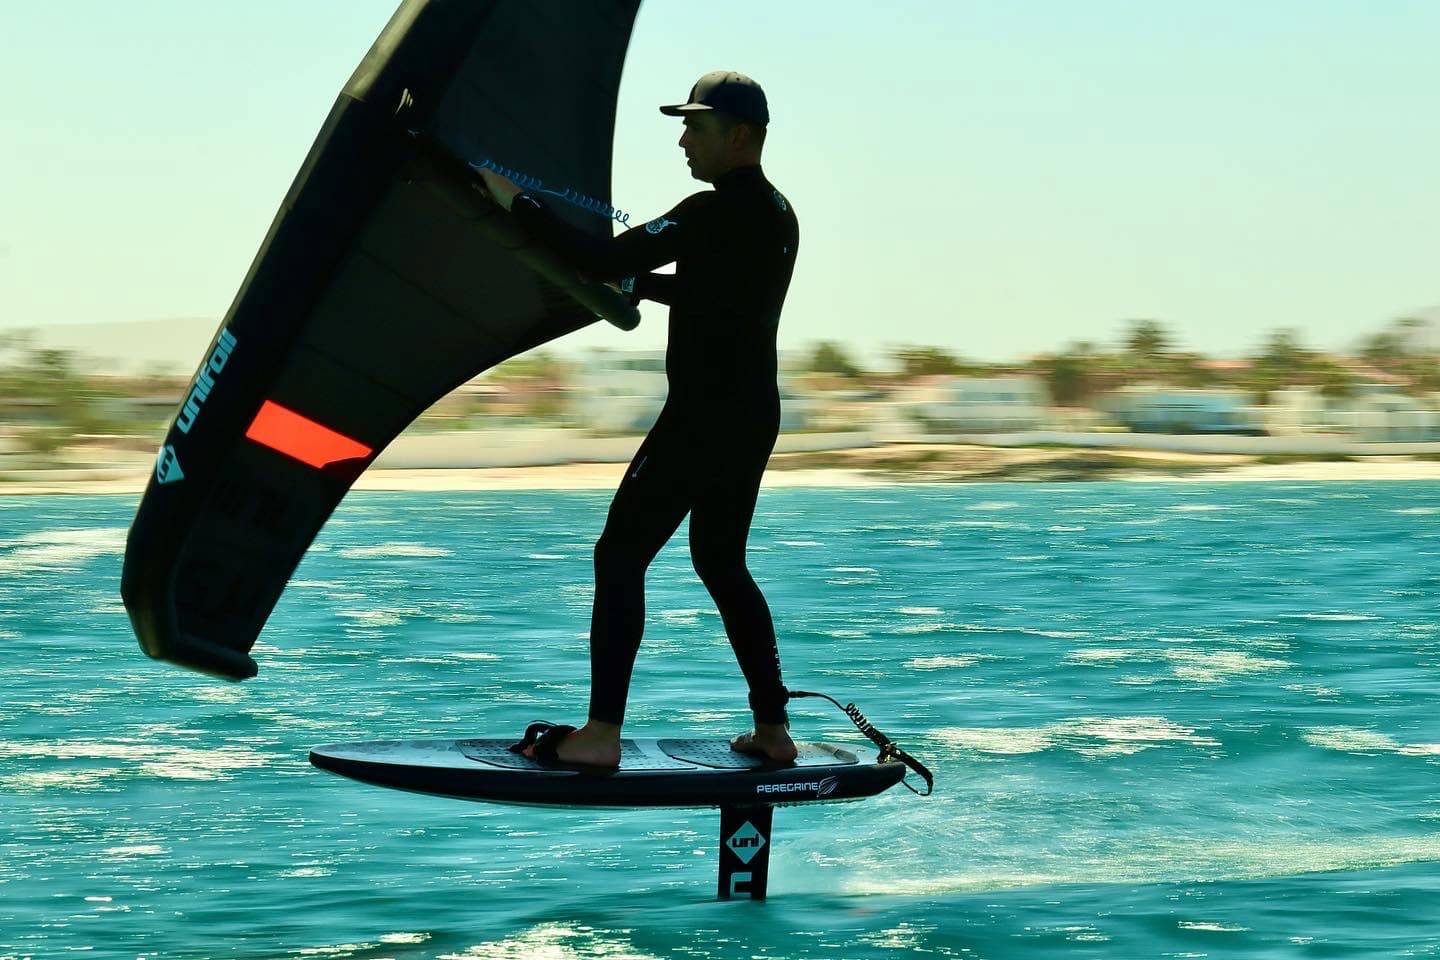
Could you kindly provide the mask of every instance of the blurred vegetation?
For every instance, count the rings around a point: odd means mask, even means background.
[[[853,360],[843,346],[832,341],[821,341],[815,345],[809,364],[810,372],[830,375],[852,380],[860,378],[863,372]]]
[[[1417,318],[1402,318],[1364,339],[1354,357],[1338,358],[1305,346],[1300,331],[1293,328],[1274,329],[1245,357],[1229,360],[1215,360],[1176,348],[1174,339],[1162,324],[1152,319],[1132,320],[1119,348],[1105,352],[1086,342],[1074,343],[1061,352],[1039,356],[1027,364],[1026,371],[1045,379],[1058,406],[1085,406],[1104,393],[1133,383],[1246,391],[1260,404],[1268,403],[1272,391],[1294,387],[1315,387],[1329,400],[1345,400],[1368,383],[1385,382],[1413,394],[1440,391],[1440,355],[1433,340],[1427,341],[1430,325]]]
[[[1308,347],[1297,328],[1272,329],[1246,357],[1216,360],[1182,349],[1171,331],[1156,318],[1126,320],[1122,333],[1110,347],[1079,340],[1060,350],[1012,363],[978,363],[936,346],[903,345],[890,348],[884,370],[866,370],[845,345],[831,340],[814,343],[800,358],[796,372],[825,389],[842,389],[862,397],[877,398],[898,384],[939,375],[985,376],[1032,375],[1044,379],[1057,406],[1093,406],[1101,395],[1126,385],[1145,384],[1241,390],[1264,404],[1276,389],[1310,385],[1332,400],[1342,400],[1369,383],[1383,382],[1412,395],[1440,391],[1440,340],[1432,324],[1418,317],[1400,317],[1359,339],[1351,357],[1337,358]],[[0,439],[8,437],[8,448],[43,457],[88,441],[138,448],[154,446],[190,381],[154,369],[128,378],[90,373],[83,358],[71,352],[42,346],[33,332],[0,332]],[[552,424],[569,422],[571,390],[578,372],[577,363],[542,349],[507,361],[435,405],[422,419],[421,428],[444,429],[526,421]]]
[[[1440,350],[1430,324],[1419,318],[1400,318],[1361,340],[1352,356],[1339,358],[1305,346],[1299,329],[1274,329],[1246,356],[1219,360],[1181,349],[1171,331],[1158,319],[1131,319],[1113,347],[1106,349],[1090,341],[1077,341],[1056,352],[1040,354],[1021,362],[991,363],[972,361],[938,347],[900,346],[888,352],[889,370],[865,371],[844,346],[833,341],[816,342],[806,354],[809,372],[872,384],[902,382],[933,375],[970,376],[1033,375],[1044,380],[1057,407],[1090,407],[1103,394],[1132,384],[1236,390],[1249,393],[1256,403],[1265,404],[1274,390],[1295,387],[1315,387],[1329,400],[1351,398],[1363,385],[1383,380],[1409,393],[1440,392]]]
[[[21,447],[33,453],[51,453],[71,443],[77,437],[110,434],[126,428],[115,412],[117,404],[113,401],[127,392],[115,384],[85,375],[78,367],[76,357],[68,351],[37,346],[32,333],[19,332],[0,335],[0,424],[26,425],[15,431]]]

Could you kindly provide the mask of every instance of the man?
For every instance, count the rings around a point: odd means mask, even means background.
[[[797,751],[787,729],[786,700],[773,624],[766,601],[745,566],[746,543],[762,475],[777,436],[780,414],[777,384],[776,332],[798,247],[798,223],[789,203],[767,180],[759,164],[770,114],[763,90],[749,78],[723,70],[700,78],[685,104],[661,107],[661,112],[685,119],[680,143],[693,177],[715,187],[689,197],[661,217],[609,240],[598,240],[572,228],[509,180],[490,171],[481,171],[491,195],[527,229],[566,254],[592,280],[620,281],[621,290],[671,306],[666,364],[670,392],[661,413],[627,469],[595,551],[595,591],[591,631],[591,697],[588,720],[582,728],[550,727],[523,751],[541,759],[614,768],[620,761],[620,734],[629,683],[644,627],[645,569],[688,514],[693,565],[714,600],[748,685],[755,729],[732,740],[734,749],[786,763]],[[673,261],[674,275],[648,273]]]

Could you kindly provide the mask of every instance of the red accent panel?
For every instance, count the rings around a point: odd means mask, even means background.
[[[248,438],[318,469],[338,461],[367,457],[373,452],[371,448],[267,399],[244,435]]]

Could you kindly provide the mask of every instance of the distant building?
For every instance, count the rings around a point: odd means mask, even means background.
[[[1022,432],[1049,429],[1052,421],[1048,391],[1041,378],[1026,376],[992,377],[964,377],[937,376],[923,378],[901,391],[896,398],[904,414],[928,432],[965,434]]]
[[[1262,417],[1253,404],[1248,391],[1167,387],[1148,385],[1121,387],[1102,398],[1098,405],[1117,423],[1135,433],[1261,435],[1265,433]]]
[[[571,409],[574,419],[581,426],[597,433],[620,434],[645,432],[653,425],[663,406],[668,390],[664,351],[636,351],[592,350],[580,364],[576,374]],[[809,428],[812,400],[796,386],[791,376],[782,371],[778,379],[781,404],[781,431],[797,431]]]
[[[23,427],[48,427],[63,424],[63,418],[54,401],[46,398],[23,397],[13,396],[0,399],[0,420],[8,424]]]
[[[1440,439],[1440,415],[1433,398],[1421,398],[1402,393],[1398,387],[1384,384],[1370,384],[1342,402],[1333,413],[1341,428],[1355,439],[1370,442],[1424,442]]]
[[[1364,385],[1345,398],[1327,399],[1314,387],[1293,387],[1271,392],[1269,405],[1264,412],[1266,429],[1271,435],[1292,436],[1323,434],[1339,434],[1363,442],[1423,442],[1440,440],[1440,404],[1434,396],[1418,397],[1402,393],[1398,386],[1390,383],[1373,382]]]
[[[619,434],[643,432],[653,424],[663,405],[667,391],[664,353],[660,351],[641,352],[637,351],[593,350],[580,364],[575,377],[571,411],[578,424],[595,432]]]
[[[882,418],[887,392],[839,375],[807,371],[801,363],[782,367],[780,382],[782,394],[782,413],[789,422],[803,419],[805,430],[851,432],[873,429]]]
[[[1270,391],[1269,402],[1263,409],[1263,424],[1266,432],[1273,436],[1300,436],[1341,432],[1340,424],[1326,399],[1319,389],[1305,385]]]

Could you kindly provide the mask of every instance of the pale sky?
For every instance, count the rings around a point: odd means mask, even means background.
[[[681,101],[698,74],[721,67],[749,73],[767,88],[773,115],[765,168],[800,214],[801,255],[780,331],[782,347],[833,338],[875,357],[889,344],[932,344],[975,359],[1007,359],[1080,341],[1116,343],[1130,318],[1158,318],[1184,347],[1222,356],[1248,352],[1273,328],[1296,327],[1310,346],[1342,350],[1393,318],[1440,305],[1440,69],[1440,3],[1423,0],[1243,0],[1159,4],[1153,0],[903,0],[882,4],[844,0],[650,0],[641,7],[626,67],[616,131],[614,203],[642,223],[696,189],[676,145],[680,123],[655,111],[657,103]],[[341,87],[395,8],[396,0],[48,0],[0,0],[0,88],[6,91],[0,167],[0,327],[187,317],[212,330],[226,310],[296,170]],[[568,339],[566,347],[660,348],[665,334],[660,307],[631,335],[602,326]]]

